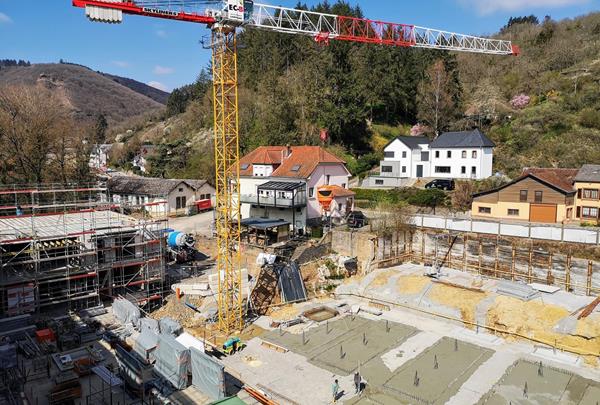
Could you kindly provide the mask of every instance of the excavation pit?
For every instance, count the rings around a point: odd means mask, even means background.
[[[498,383],[480,400],[479,405],[532,404],[540,405],[563,404],[596,405],[600,399],[600,384],[564,370],[544,365],[544,363],[532,362],[525,360],[519,360],[510,367]]]
[[[340,314],[339,312],[331,308],[325,306],[321,306],[304,312],[302,315],[303,316],[313,321],[318,322],[323,322],[333,318]]]

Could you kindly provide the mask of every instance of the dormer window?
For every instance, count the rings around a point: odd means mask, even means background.
[[[301,167],[301,165],[294,165],[291,170],[291,171],[295,172],[299,172],[299,171]]]
[[[245,163],[246,164],[242,164],[240,168],[242,170],[247,170],[250,166],[249,164]]]

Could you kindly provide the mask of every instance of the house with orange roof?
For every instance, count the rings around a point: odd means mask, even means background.
[[[270,219],[289,223],[291,229],[298,232],[305,231],[307,227],[320,221],[323,213],[317,197],[318,187],[327,185],[338,186],[347,191],[350,175],[344,161],[319,146],[261,146],[240,159],[240,186],[242,219]],[[344,213],[352,209],[354,193],[337,193],[335,204],[340,213]]]

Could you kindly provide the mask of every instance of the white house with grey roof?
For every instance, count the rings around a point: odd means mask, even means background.
[[[425,137],[401,136],[394,139],[384,148],[384,159],[381,163],[380,174],[366,179],[363,183],[363,187],[401,187],[407,185],[409,179],[422,178],[464,179],[480,180],[492,176],[493,156],[494,143],[478,129],[470,131],[456,132],[445,132],[432,141]]]

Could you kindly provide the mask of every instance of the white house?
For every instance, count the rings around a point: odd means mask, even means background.
[[[109,155],[113,145],[111,144],[97,144],[93,146],[90,156],[89,166],[94,169],[105,171],[108,167],[108,163],[110,159]]]
[[[322,217],[321,207],[317,199],[317,188],[326,185],[337,185],[344,189],[348,186],[350,174],[342,160],[318,146],[262,146],[240,159],[240,178],[241,212],[243,220],[249,218],[279,220],[289,223],[291,228],[298,231],[305,230],[306,226]],[[343,213],[352,208],[353,193],[340,193],[336,200],[336,204]]]
[[[380,175],[367,178],[363,183],[363,187],[400,187],[406,185],[408,179],[421,178],[474,179],[484,179],[492,176],[493,156],[494,143],[484,134],[477,129],[472,131],[452,132],[443,133],[432,141],[425,137],[400,136],[394,139],[384,148],[384,159],[381,163]]]

